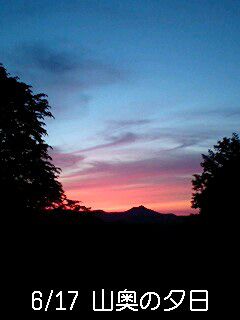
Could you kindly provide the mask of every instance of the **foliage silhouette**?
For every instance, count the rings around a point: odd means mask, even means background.
[[[66,211],[70,211],[79,212],[79,211],[90,212],[91,210],[91,208],[89,207],[83,206],[85,205],[80,205],[80,201],[76,200],[72,200],[67,198],[66,195],[63,195],[62,198],[62,202],[56,206],[54,207],[55,211],[62,211],[62,210]]]
[[[224,137],[222,141],[218,141],[217,145],[214,145],[214,150],[208,150],[208,155],[202,155],[203,159],[201,165],[203,168],[202,174],[195,174],[192,183],[194,192],[192,198],[192,208],[200,208],[200,214],[205,218],[210,218],[210,215],[215,218],[214,213],[218,214],[218,218],[223,217],[227,212],[236,213],[239,209],[239,194],[240,172],[240,141],[237,134],[233,133],[231,138]]]
[[[5,68],[0,64],[0,112],[1,116],[0,121],[0,173],[1,205],[8,209],[28,210],[35,211],[60,207],[63,209],[72,209],[76,211],[85,208],[84,206],[79,206],[78,202],[67,199],[61,184],[57,179],[61,169],[54,166],[48,153],[50,146],[45,142],[44,138],[47,134],[45,127],[44,119],[53,117],[45,94],[32,94],[31,86],[19,81],[19,77],[12,77],[7,73]]]

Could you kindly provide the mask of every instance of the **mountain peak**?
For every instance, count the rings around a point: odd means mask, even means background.
[[[132,208],[126,211],[126,213],[137,214],[158,214],[158,212],[152,210],[145,207],[146,206],[141,205],[137,207],[132,207]]]

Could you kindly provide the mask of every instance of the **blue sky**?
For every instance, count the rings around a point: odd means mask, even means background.
[[[240,114],[240,1],[177,1],[145,0],[133,1],[76,1],[50,0],[34,1],[0,0],[0,53],[1,61],[11,74],[20,76],[21,80],[33,85],[34,92],[47,92],[56,120],[47,121],[48,142],[55,147],[53,154],[54,161],[63,168],[61,179],[68,194],[95,208],[99,207],[111,210],[123,209],[133,205],[144,204],[161,211],[190,212],[191,184],[191,175],[199,170],[201,155],[219,139],[234,132],[239,132]]]

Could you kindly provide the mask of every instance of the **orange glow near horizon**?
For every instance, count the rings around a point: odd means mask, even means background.
[[[114,153],[111,157],[105,154],[105,159],[98,160],[89,154],[83,156],[83,152],[76,152],[71,154],[59,153],[55,156],[55,161],[57,160],[61,167],[65,167],[60,179],[68,198],[81,201],[84,206],[90,207],[94,210],[98,209],[110,212],[124,211],[141,205],[161,213],[173,213],[179,215],[187,215],[198,211],[191,209],[191,198],[192,190],[191,181],[193,172],[197,172],[197,164],[199,160],[198,156],[188,155],[181,156],[170,155],[166,152],[161,153],[161,157],[154,157],[132,160],[126,160],[114,159]],[[97,151],[93,156],[100,155]]]
[[[72,199],[81,200],[83,204],[90,207],[94,210],[99,209],[109,212],[115,212],[128,210],[132,207],[143,205],[148,208],[163,213],[173,213],[181,215],[184,214],[197,213],[196,210],[191,209],[191,206],[189,194],[189,188],[185,188],[178,186],[164,187],[160,188],[158,187],[154,188],[153,186],[144,188],[137,188],[128,189],[114,188],[109,186],[105,187],[86,188],[76,189],[72,189],[69,185],[70,189],[66,188],[67,196]]]

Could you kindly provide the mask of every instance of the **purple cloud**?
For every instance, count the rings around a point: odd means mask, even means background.
[[[78,53],[73,53],[66,49],[58,49],[39,43],[28,44],[24,43],[16,48],[18,51],[18,57],[14,56],[14,60],[17,60],[18,65],[22,66],[25,70],[28,69],[32,78],[36,81],[56,87],[68,88],[72,90],[77,89],[84,89],[99,86],[109,85],[126,79],[126,73],[124,70],[120,70],[114,66],[107,62],[102,62],[100,59],[92,58],[88,52],[83,48],[78,49]],[[39,74],[45,75],[39,79]]]
[[[54,164],[62,169],[71,168],[71,169],[76,166],[79,162],[83,161],[86,158],[82,155],[76,155],[73,153],[66,153],[62,151],[61,150],[60,148],[56,147],[54,147],[49,153],[53,160]]]
[[[111,141],[110,142],[101,144],[91,147],[76,151],[76,153],[80,153],[98,150],[101,149],[109,148],[119,146],[128,144],[137,141],[139,137],[135,134],[130,132],[126,133],[125,133],[119,136],[111,137],[110,137],[107,139]]]

